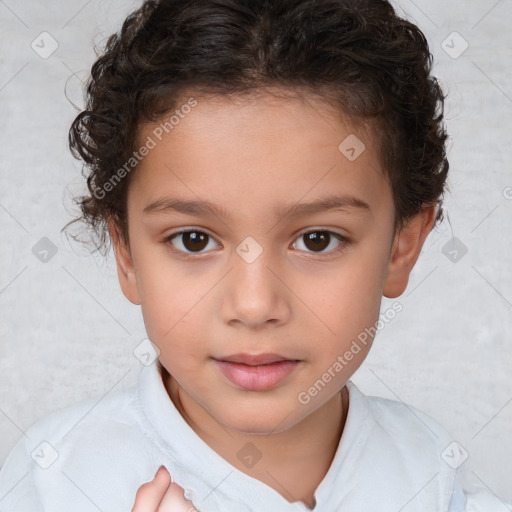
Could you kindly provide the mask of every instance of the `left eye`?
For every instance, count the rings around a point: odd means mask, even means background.
[[[334,232],[322,230],[304,233],[297,239],[300,241],[304,240],[303,245],[314,252],[334,252],[343,248],[347,240],[344,236]],[[332,244],[332,242],[336,242],[339,244],[331,251],[323,251]]]

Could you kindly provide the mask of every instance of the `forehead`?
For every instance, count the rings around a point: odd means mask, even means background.
[[[366,201],[386,184],[371,131],[361,124],[356,125],[331,106],[313,96],[258,93],[241,97],[229,96],[208,96],[190,93],[180,98],[174,109],[156,122],[141,124],[138,135],[138,147],[150,142],[151,148],[140,162],[132,178],[129,193],[142,209],[166,192],[189,198],[209,198],[241,208],[258,205],[283,204],[283,198],[298,199],[307,195],[309,199],[337,191],[346,195],[365,194]]]

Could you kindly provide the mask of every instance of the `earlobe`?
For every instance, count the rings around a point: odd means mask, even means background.
[[[429,205],[423,207],[421,211],[413,217],[407,221],[395,238],[391,253],[386,280],[383,291],[383,295],[389,298],[394,298],[400,296],[406,289],[408,282],[409,276],[418,258],[425,240],[432,229],[435,222],[436,210],[436,205]]]
[[[122,239],[117,226],[113,220],[109,219],[107,222],[109,231],[113,244],[116,262],[118,277],[122,291],[128,300],[134,304],[139,305],[140,303],[140,298],[137,285],[136,274],[130,251]]]

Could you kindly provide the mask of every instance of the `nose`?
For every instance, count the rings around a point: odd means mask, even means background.
[[[290,316],[290,308],[287,288],[279,277],[280,273],[278,264],[271,254],[271,250],[263,250],[255,260],[246,259],[235,251],[230,259],[232,269],[225,278],[220,313],[225,323],[234,326],[244,326],[253,330],[267,327],[271,325],[278,326],[287,322]]]

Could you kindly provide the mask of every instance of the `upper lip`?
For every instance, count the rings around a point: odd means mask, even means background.
[[[278,354],[271,353],[255,354],[236,354],[226,357],[214,358],[219,361],[223,361],[235,363],[240,363],[252,366],[275,363],[280,361],[293,360]]]

